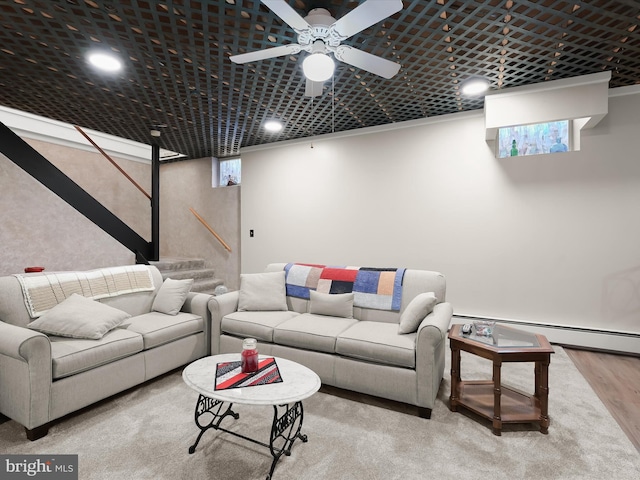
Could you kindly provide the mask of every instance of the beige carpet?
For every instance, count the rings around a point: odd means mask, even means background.
[[[442,479],[612,479],[640,479],[640,456],[562,349],[556,346],[550,369],[550,427],[548,435],[541,435],[534,426],[507,426],[501,437],[493,435],[487,423],[470,416],[449,411],[446,405],[450,388],[448,365],[437,404],[429,420],[321,393],[304,402],[305,416],[303,431],[310,438],[308,443],[296,442],[290,457],[283,457],[275,470],[274,479],[337,479],[372,480],[437,478]],[[205,479],[230,480],[265,479],[271,460],[267,449],[213,430],[206,433],[193,456],[187,453],[198,432],[192,418],[197,395],[183,383],[180,372],[175,372],[67,418],[52,427],[48,436],[36,442],[27,442],[23,429],[12,420],[0,425],[0,453],[79,454],[80,479]],[[226,426],[267,441],[272,407],[237,406],[240,420],[226,419]],[[534,366],[528,364],[507,364],[503,368],[503,382],[531,392]],[[463,353],[462,378],[490,378],[491,365],[486,361]]]

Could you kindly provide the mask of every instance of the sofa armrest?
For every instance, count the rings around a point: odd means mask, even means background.
[[[434,345],[442,340],[446,337],[453,315],[453,309],[450,303],[446,302],[443,302],[436,305],[431,313],[426,316],[418,327],[418,338],[426,335],[427,337],[431,339],[431,343]]]
[[[453,310],[451,304],[447,302],[443,302],[436,305],[431,313],[425,317],[418,328],[416,340],[416,366],[418,397],[421,401],[425,402],[433,408],[444,372],[446,343],[447,332],[453,316]]]
[[[239,291],[233,291],[222,295],[212,297],[209,301],[208,307],[211,314],[211,354],[215,355],[220,353],[221,320],[224,316],[237,311],[238,305]]]
[[[28,429],[32,429],[45,424],[49,422],[49,409],[52,378],[51,344],[47,336],[38,332],[25,328],[12,325],[0,321],[0,412],[20,423]]]
[[[211,336],[210,332],[211,330],[211,317],[208,305],[211,295],[197,292],[189,292],[181,310],[182,312],[191,313],[202,317],[204,324],[204,330],[206,346],[206,355],[211,355],[211,350],[210,340]]]

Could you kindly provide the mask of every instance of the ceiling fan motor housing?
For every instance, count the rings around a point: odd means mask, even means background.
[[[298,44],[305,46],[310,45],[319,40],[323,41],[326,45],[334,47],[338,46],[342,39],[334,29],[330,28],[336,20],[325,8],[315,8],[310,11],[304,19],[312,28],[298,31]]]

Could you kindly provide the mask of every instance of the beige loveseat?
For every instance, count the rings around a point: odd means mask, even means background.
[[[210,322],[207,305],[210,295],[189,292],[189,281],[165,280],[155,266],[134,265],[79,272],[64,272],[0,276],[0,413],[23,425],[31,441],[47,434],[50,422],[72,412],[209,354]]]
[[[327,267],[279,263],[268,265],[265,273],[241,276],[240,290],[213,297],[209,301],[211,316],[211,354],[240,352],[243,338],[252,337],[257,339],[260,354],[282,357],[301,363],[315,371],[324,384],[415,405],[422,417],[430,418],[443,375],[445,362],[445,341],[452,314],[452,306],[445,302],[445,278],[437,272],[409,269],[381,274],[387,278],[386,287],[381,279],[375,287],[386,295],[358,293],[349,269],[328,272]],[[334,281],[317,278],[334,275]],[[352,293],[331,293],[350,289]],[[400,333],[401,319],[404,331],[411,333]],[[394,282],[393,293],[389,288]]]

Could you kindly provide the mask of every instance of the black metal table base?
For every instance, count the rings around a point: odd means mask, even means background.
[[[200,440],[205,432],[210,429],[215,429],[263,446],[269,448],[273,459],[269,473],[265,479],[271,480],[275,467],[282,454],[289,456],[295,440],[299,438],[303,442],[307,442],[307,436],[300,433],[303,420],[303,407],[300,401],[292,404],[274,405],[274,415],[268,444],[227,429],[220,427],[222,420],[228,416],[238,419],[239,415],[232,410],[233,404],[210,398],[200,394],[195,410],[195,422],[200,431],[194,444],[189,447],[189,453],[193,454]]]

